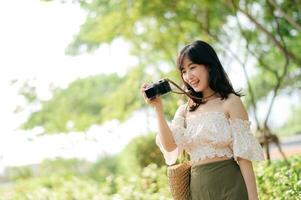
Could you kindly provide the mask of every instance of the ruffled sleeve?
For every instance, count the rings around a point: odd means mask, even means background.
[[[180,116],[175,116],[171,123],[170,128],[173,135],[174,139],[175,142],[178,147],[181,147],[185,145],[184,137],[186,129],[184,126],[184,117]]]
[[[167,165],[171,165],[175,163],[178,157],[180,152],[180,148],[178,147],[172,151],[169,152],[165,150],[161,143],[159,135],[156,135],[156,143],[162,153],[165,160],[165,162]]]
[[[174,150],[169,152],[163,147],[162,143],[158,134],[156,136],[156,143],[162,153],[165,160],[165,162],[167,165],[171,165],[175,163],[179,155],[183,148],[183,141],[182,143],[184,133],[186,129],[185,127],[184,129],[184,117],[179,113],[183,112],[180,110],[183,109],[183,106],[179,107],[179,108],[175,114],[175,115],[169,126],[172,133],[172,135],[177,146]]]
[[[263,150],[261,146],[256,138],[251,132],[250,128],[251,122],[246,120],[243,120],[239,118],[231,119],[230,117],[229,121],[231,129],[233,140],[232,149],[233,147],[233,154],[236,161],[237,161],[237,157],[238,157],[252,161],[259,161],[264,160]]]

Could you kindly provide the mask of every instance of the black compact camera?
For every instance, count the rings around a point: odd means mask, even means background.
[[[166,79],[162,79],[157,82],[159,83],[155,83],[149,87],[145,89],[145,93],[148,99],[152,99],[156,97],[157,96],[158,96],[162,95],[171,91],[171,88],[168,81]]]

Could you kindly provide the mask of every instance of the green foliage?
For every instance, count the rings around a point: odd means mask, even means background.
[[[82,25],[78,33],[67,49],[67,53],[74,55],[95,50],[101,45],[121,38],[131,45],[131,53],[137,57],[139,64],[131,69],[125,77],[121,78],[101,76],[98,81],[89,78],[74,82],[68,89],[55,91],[52,100],[42,103],[42,109],[32,114],[29,119],[22,127],[28,129],[38,126],[44,127],[46,132],[52,133],[56,132],[85,131],[93,124],[100,124],[107,120],[116,119],[124,122],[136,110],[145,106],[139,93],[140,84],[149,79],[153,81],[166,74],[173,74],[175,70],[177,51],[185,45],[196,39],[202,39],[207,41],[227,56],[229,46],[235,45],[233,41],[239,40],[234,52],[241,52],[236,56],[241,57],[245,52],[254,60],[253,65],[256,69],[256,74],[250,78],[255,97],[255,102],[264,101],[277,84],[276,79],[284,73],[283,80],[279,88],[278,94],[284,91],[293,92],[300,88],[300,69],[301,61],[300,50],[301,36],[299,28],[291,23],[282,15],[276,14],[280,11],[287,14],[297,25],[301,23],[300,11],[293,1],[285,1],[277,2],[277,9],[268,1],[230,1],[226,0],[220,1],[197,0],[189,1],[161,1],[157,0],[149,2],[144,0],[131,1],[111,0],[100,0],[84,1],[71,1],[77,3],[87,12],[86,20]],[[179,96],[170,95],[166,97],[165,113],[170,120],[178,103]],[[30,100],[34,97],[31,90],[22,94]],[[287,58],[289,59],[287,72],[283,69]],[[250,95],[246,95],[246,105],[250,106]],[[114,90],[102,92],[107,87]],[[149,74],[148,69],[153,69],[153,73]],[[74,124],[69,128],[67,124]],[[245,18],[237,16],[242,14]],[[168,69],[164,71],[161,67]],[[117,82],[111,84],[112,80]]]
[[[132,47],[132,52],[141,62],[155,66],[164,63],[175,66],[176,51],[185,44],[197,38],[205,38],[211,40],[208,34],[208,28],[212,34],[218,35],[220,31],[220,27],[225,23],[230,12],[227,6],[228,2],[202,0],[204,1],[191,1],[187,2],[183,1],[157,1],[147,2],[143,0],[127,2],[128,1],[116,1],[107,0],[103,1],[91,1],[83,5],[82,8],[87,11],[87,17],[79,32],[69,46],[67,52],[72,55],[81,53],[81,49],[86,49],[87,52],[97,49],[102,43],[109,43],[118,38],[121,38],[130,43]]]
[[[8,200],[18,200],[22,199],[41,200],[51,199],[55,200],[78,199],[103,199],[104,195],[99,192],[98,184],[96,182],[86,179],[73,176],[68,179],[57,175],[50,175],[47,177],[39,177],[30,179],[16,182],[14,186],[8,187],[5,191],[1,190],[1,198]]]
[[[65,89],[57,88],[53,90],[53,97],[49,100],[41,102],[41,109],[31,114],[29,118],[21,127],[25,129],[31,129],[37,126],[43,127],[46,133],[54,133],[74,131],[85,131],[90,128],[93,124],[100,124],[108,120],[117,119],[122,122],[131,116],[134,111],[144,106],[145,106],[142,96],[140,94],[140,86],[144,80],[148,78],[144,73],[142,67],[136,67],[129,71],[123,78],[115,74],[106,75],[102,74],[80,79],[73,82]]]
[[[254,92],[254,96],[255,100],[257,103],[265,99],[269,93],[273,90],[274,87],[276,82],[275,77],[274,78],[271,74],[267,73],[263,70],[260,71],[262,72],[259,72],[251,78],[252,84],[252,90],[257,92]],[[244,99],[246,101],[244,101],[247,108],[249,108],[251,105],[251,97],[250,95],[246,95]]]
[[[146,135],[139,136],[135,138],[127,145],[119,156],[119,160],[120,162],[118,168],[118,172],[121,174],[135,174],[139,171],[140,171],[145,167],[152,163],[159,165],[157,166],[161,166],[165,164],[162,154],[157,146],[155,142],[155,134],[151,133]]]
[[[42,106],[41,110],[34,112],[23,125],[23,128],[30,129],[36,126],[42,126],[47,133],[74,131],[82,131],[88,129],[93,124],[98,124],[104,121],[106,116],[101,114],[101,112],[106,103],[106,96],[116,89],[124,80],[124,78],[120,78],[115,73],[110,75],[100,75],[88,77],[83,79],[79,79],[70,84],[68,88],[64,89],[54,89],[52,99],[47,101],[41,102]],[[73,124],[68,127],[68,123]]]
[[[75,176],[73,176],[66,178],[53,173],[47,176],[37,177],[25,180],[20,180],[9,186],[5,187],[0,187],[0,197],[9,200],[16,200],[23,199],[42,200],[46,199],[59,200],[74,199],[79,200],[94,199],[111,200],[112,198],[116,198],[126,200],[140,199],[151,200],[155,200],[160,199],[164,200],[171,199],[168,189],[166,186],[166,174],[165,176],[166,166],[159,168],[155,164],[151,164],[143,169],[141,173],[131,176],[119,176],[111,175],[107,176],[105,184],[101,184],[93,179]]]
[[[294,156],[289,159],[290,165],[287,165],[285,161],[281,160],[275,161],[270,165],[264,164],[259,165],[256,167],[257,183],[259,187],[260,200],[271,200],[269,199],[278,200],[297,200],[301,199],[301,156]]]
[[[21,95],[25,98],[27,102],[32,103],[38,100],[36,91],[36,87],[32,86],[27,82],[26,81],[20,89],[19,92],[20,96]]]
[[[28,179],[32,177],[33,175],[33,173],[29,167],[12,167],[8,170],[7,175],[8,173],[8,178],[13,181],[23,179]]]
[[[96,163],[91,166],[88,173],[87,172],[87,176],[98,182],[104,183],[106,181],[106,177],[111,176],[115,174],[116,176],[117,172],[117,169],[120,164],[120,162],[118,156],[105,156],[97,161]]]
[[[55,159],[48,159],[39,164],[38,173],[39,176],[43,176],[47,177],[50,174],[55,174],[59,176],[65,177],[78,176],[85,176],[90,170],[91,164],[83,160],[73,159],[67,159],[59,158],[59,157]]]
[[[288,90],[296,92],[296,86],[301,83],[299,82],[301,74],[297,71],[301,64],[301,58],[299,52],[301,48],[297,45],[293,45],[293,43],[301,43],[300,31],[298,31],[282,16],[276,14],[278,12],[268,1],[264,1],[251,1],[246,4],[246,8],[241,8],[246,12],[253,16],[256,21],[251,24],[255,25],[257,23],[256,29],[252,26],[241,24],[242,27],[241,32],[244,41],[248,44],[247,46],[256,62],[255,65],[257,73],[250,77],[251,85],[255,98],[255,102],[264,101],[271,93],[277,85],[277,80],[284,76],[280,84],[278,94],[282,93],[286,90]],[[285,1],[277,4],[282,11],[292,17],[292,12],[297,23],[300,23],[300,11],[298,12],[293,1]],[[248,108],[251,102],[250,95],[246,95],[246,102]],[[288,64],[287,71],[284,66]],[[264,30],[258,28],[259,26],[263,27]]]
[[[143,68],[138,67],[129,71],[127,75],[123,78],[123,82],[116,87],[112,89],[108,95],[103,98],[103,108],[100,114],[103,118],[103,121],[107,120],[116,119],[121,120],[119,121],[124,121],[131,116],[133,112],[139,108],[141,108],[143,104],[143,100],[140,94],[140,86],[142,82],[147,76],[143,74]]]
[[[112,91],[104,94],[101,101],[95,92],[95,88],[88,83],[95,82],[95,81],[87,79],[82,80],[82,85],[76,81],[65,90],[60,90],[54,94],[52,100],[42,103],[42,109],[32,114],[29,120],[24,124],[23,128],[28,129],[38,126],[44,127],[46,133],[77,131],[85,131],[93,124],[99,124],[107,120],[116,119],[123,121],[127,119],[133,112],[133,111],[145,106],[139,93],[140,84],[147,79],[146,72],[146,68],[156,68],[163,64],[168,66],[173,65],[173,70],[175,63],[175,53],[179,46],[195,37],[200,36],[199,30],[199,22],[193,22],[196,13],[204,13],[201,11],[208,10],[209,15],[216,15],[227,14],[226,8],[217,1],[211,2],[212,7],[197,7],[201,4],[197,1],[191,2],[194,4],[187,4],[182,2],[156,1],[149,2],[139,1],[128,2],[124,1],[109,1],[92,1],[84,3],[80,2],[83,9],[87,10],[87,17],[86,21],[82,26],[77,36],[68,49],[68,53],[75,54],[80,53],[79,49],[93,50],[99,47],[103,43],[109,43],[118,37],[122,37],[132,43],[132,51],[139,59],[139,66],[129,72]],[[171,118],[178,102],[167,101],[165,112],[169,120]],[[215,20],[210,26],[218,27],[225,20]],[[160,68],[153,75],[160,77],[162,72]],[[69,129],[67,123],[75,125]],[[223,10],[223,12],[215,10],[218,8]],[[183,23],[178,23],[182,17]],[[83,87],[84,82],[89,86]],[[73,85],[77,90],[72,89]],[[106,88],[106,84],[101,86]],[[101,78],[108,80],[103,76]]]
[[[118,177],[114,180],[117,186],[117,190],[116,194],[112,195],[112,197],[116,197],[121,199],[128,200],[138,199],[145,200],[155,200],[159,199],[166,200],[170,200],[171,196],[168,188],[166,184],[167,182],[166,173],[166,169],[165,165],[159,168],[156,164],[150,164],[144,168],[137,176],[137,174],[130,177]]]
[[[30,199],[34,200],[38,199],[41,200],[48,199],[57,200],[74,199],[78,200],[95,199],[109,200],[113,199],[132,200],[171,200],[171,196],[167,182],[166,171],[166,165],[160,167],[153,163],[146,166],[141,170],[133,174],[123,173],[125,174],[107,174],[103,182],[91,177],[89,171],[84,177],[82,172],[77,172],[72,175],[64,176],[56,171],[66,171],[70,168],[70,164],[73,163],[77,166],[80,166],[73,161],[67,161],[65,167],[63,160],[53,162],[49,161],[44,163],[58,167],[51,174],[41,173],[42,175],[24,179],[15,180],[11,185],[5,186],[0,186],[0,193],[1,199],[10,200]],[[301,198],[301,183],[300,179],[301,169],[301,156],[294,156],[289,158],[290,165],[289,166],[282,160],[272,161],[272,165],[262,162],[254,165],[260,199],[265,200],[275,199],[276,200],[297,200]],[[98,162],[96,167],[102,167]],[[59,168],[67,168],[65,169],[57,169]]]

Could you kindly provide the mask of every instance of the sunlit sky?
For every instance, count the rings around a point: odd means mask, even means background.
[[[128,55],[129,46],[124,42],[120,40],[114,42],[110,45],[102,45],[100,49],[93,53],[74,57],[65,55],[65,49],[79,29],[85,18],[85,13],[78,6],[73,4],[49,3],[36,0],[10,0],[8,1],[0,1],[0,24],[1,28],[0,39],[0,90],[1,94],[0,115],[1,120],[0,145],[0,173],[3,166],[20,165],[40,162],[44,158],[53,158],[57,156],[85,158],[89,160],[95,160],[102,152],[113,153],[120,151],[127,142],[136,135],[146,132],[146,125],[147,119],[144,112],[137,112],[134,117],[125,124],[120,124],[114,120],[101,126],[93,126],[86,135],[75,133],[45,136],[36,138],[35,134],[40,130],[26,132],[15,129],[26,119],[27,113],[17,115],[12,112],[16,106],[25,104],[23,99],[17,96],[17,87],[9,84],[10,80],[19,80],[19,82],[26,80],[32,80],[37,87],[39,96],[46,99],[50,96],[48,89],[50,83],[65,88],[69,83],[77,78],[95,74],[116,72],[123,75],[130,66],[135,65],[136,59]],[[283,104],[287,104],[287,100],[281,98],[278,103],[282,109],[282,120],[277,117],[272,117],[274,124],[282,123],[289,113],[287,108],[283,108]],[[231,72],[230,77],[235,85],[241,83],[237,71]],[[150,130],[156,130],[155,120],[151,116],[150,121]],[[136,122],[141,119],[141,123]]]

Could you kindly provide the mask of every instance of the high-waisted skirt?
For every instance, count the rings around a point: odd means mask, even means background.
[[[233,158],[231,159],[193,166],[191,167],[190,188],[190,200],[248,200],[248,196],[246,187],[245,182],[242,175],[239,166]]]

